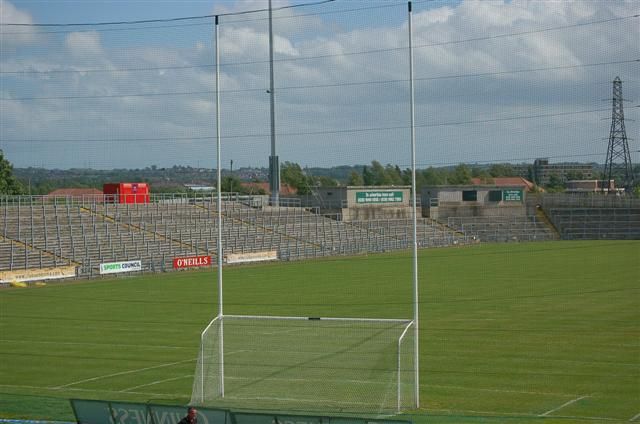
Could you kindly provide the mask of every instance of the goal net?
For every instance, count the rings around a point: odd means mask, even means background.
[[[412,321],[405,320],[250,316],[233,315],[215,318],[203,332],[191,399],[193,405],[223,405],[286,410],[363,412],[372,413],[393,412],[414,407],[415,401],[414,334]]]

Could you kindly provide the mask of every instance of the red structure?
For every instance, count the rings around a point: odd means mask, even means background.
[[[103,185],[103,190],[105,197],[105,202],[128,204],[149,203],[150,199],[149,191],[149,187],[147,183],[108,183]]]

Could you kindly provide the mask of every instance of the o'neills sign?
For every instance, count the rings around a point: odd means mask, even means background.
[[[173,267],[174,269],[194,267],[207,266],[211,264],[211,256],[193,256],[191,257],[181,257],[173,259]]]

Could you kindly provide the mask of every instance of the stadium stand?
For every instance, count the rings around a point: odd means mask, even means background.
[[[640,208],[551,208],[548,212],[550,218],[564,239],[640,239]]]
[[[485,242],[511,242],[552,240],[557,239],[556,235],[548,225],[540,220],[535,216],[485,216],[481,217],[448,217],[448,225],[452,228],[454,228],[468,236],[475,237],[477,240]]]
[[[2,230],[0,270],[24,269],[77,264],[79,276],[98,276],[100,263],[141,259],[144,271],[163,271],[171,269],[173,257],[200,255],[215,256],[217,237],[217,206],[213,198],[193,197],[160,197],[150,204],[123,204],[105,203],[98,197],[28,198],[2,200]],[[345,223],[341,221],[339,215],[329,216],[318,215],[311,209],[288,207],[250,206],[238,200],[222,201],[224,253],[243,253],[275,250],[282,261],[327,256],[389,251],[411,247],[412,221],[407,219],[369,221]],[[420,247],[435,247],[464,243],[464,236],[430,220],[420,219],[418,235]]]
[[[79,277],[99,276],[100,264],[140,259],[143,271],[158,272],[172,270],[174,258],[208,254],[215,260],[218,233],[217,222],[217,205],[213,197],[194,196],[156,196],[150,204],[120,204],[104,202],[100,197],[72,198],[28,197],[0,199],[0,271],[77,265]],[[234,199],[222,200],[223,248],[225,254],[276,251],[280,260],[286,261],[337,255],[348,255],[409,249],[412,243],[413,223],[411,219],[378,219],[344,222],[339,214],[321,216],[316,209],[297,206],[271,207],[252,200]],[[418,218],[418,245],[422,248],[441,247],[476,242],[540,241],[558,239],[558,232],[563,239],[617,239],[640,238],[640,206],[608,200],[608,204],[586,205],[571,198],[567,201],[553,197],[543,204],[548,217],[559,232],[552,230],[547,223],[535,216],[450,217],[446,224],[425,218]]]
[[[569,240],[576,239],[640,239],[640,200],[627,197],[609,196],[579,195],[571,196],[567,195],[561,196],[553,195],[543,197],[541,206],[563,239]]]

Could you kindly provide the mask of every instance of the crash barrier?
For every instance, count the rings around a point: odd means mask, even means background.
[[[177,424],[187,413],[188,407],[152,404],[91,400],[71,399],[71,405],[78,424]],[[293,415],[277,413],[257,413],[237,412],[221,409],[214,409],[202,407],[197,407],[197,424],[204,424],[413,424],[407,420],[388,420],[351,417]]]

